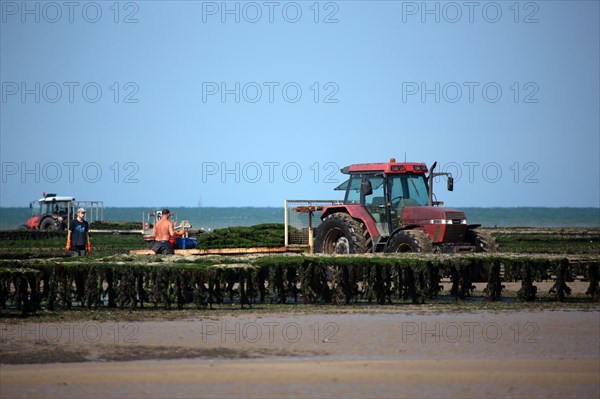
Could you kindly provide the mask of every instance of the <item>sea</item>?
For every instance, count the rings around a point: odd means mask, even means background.
[[[468,224],[480,224],[485,227],[600,227],[600,208],[577,208],[559,207],[555,208],[535,207],[491,208],[470,207],[462,208],[456,207],[465,211]],[[266,223],[284,223],[284,207],[182,207],[180,208],[170,208],[171,212],[176,214],[179,221],[188,220],[192,225],[194,229],[214,230],[220,228],[235,226],[249,226]],[[31,215],[31,209],[23,207],[0,207],[0,230],[6,230],[15,229],[24,224]],[[151,209],[143,207],[105,207],[103,216],[105,221],[137,221],[142,222],[143,214]]]

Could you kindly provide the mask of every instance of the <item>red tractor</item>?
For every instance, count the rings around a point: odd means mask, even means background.
[[[428,169],[425,163],[398,163],[392,158],[389,163],[356,164],[341,169],[342,173],[350,175],[349,179],[335,189],[345,191],[344,203],[323,207],[322,222],[315,230],[314,251],[318,253],[334,253],[345,254],[377,252],[495,252],[498,244],[490,233],[476,229],[479,225],[468,225],[464,211],[454,209],[439,207],[443,202],[434,201],[433,187],[433,178],[437,176],[447,176],[447,190],[453,191],[453,179],[450,173],[434,173],[437,162],[433,164],[427,177]]]
[[[45,230],[52,231],[67,230],[69,221],[75,218],[77,208],[82,207],[87,208],[87,215],[86,220],[90,223],[104,220],[104,206],[102,201],[76,201],[74,197],[68,196],[58,196],[53,193],[44,193],[42,198],[36,201],[32,201],[29,206],[32,212],[31,218],[27,220],[25,225],[20,226],[20,228],[30,230]]]
[[[68,221],[75,217],[76,208],[77,204],[74,197],[60,197],[55,194],[49,194],[43,193],[43,198],[30,203],[30,207],[32,211],[32,216],[27,221],[24,227],[30,230],[66,230]]]

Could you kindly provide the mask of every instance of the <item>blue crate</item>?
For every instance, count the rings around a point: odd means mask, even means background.
[[[175,243],[176,250],[177,249],[192,249],[196,248],[197,242],[195,237],[190,237],[188,238],[176,238]]]

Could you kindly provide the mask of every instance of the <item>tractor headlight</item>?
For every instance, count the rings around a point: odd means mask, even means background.
[[[430,220],[431,225],[432,224],[446,224],[450,225],[455,224],[465,224],[466,226],[466,219],[434,219]]]

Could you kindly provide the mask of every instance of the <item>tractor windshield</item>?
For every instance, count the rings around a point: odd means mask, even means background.
[[[41,203],[37,201],[33,201],[30,203],[31,215],[32,217],[41,215],[42,214]]]
[[[404,174],[388,175],[390,199],[393,206],[403,207],[404,206],[426,206],[428,203],[428,190],[427,181],[424,174],[413,174],[408,173]]]

